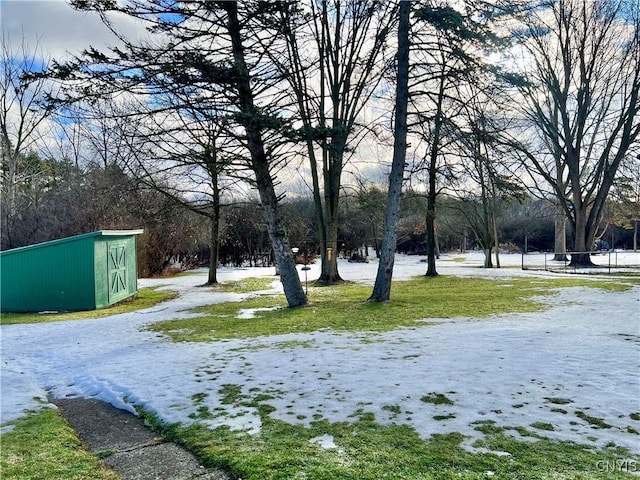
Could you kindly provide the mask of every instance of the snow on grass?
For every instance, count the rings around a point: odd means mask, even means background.
[[[25,410],[41,408],[47,397],[82,396],[103,399],[121,408],[139,404],[169,422],[203,422],[212,426],[225,425],[255,433],[260,432],[260,416],[250,401],[260,395],[274,409],[270,416],[291,423],[309,424],[315,420],[350,421],[357,412],[372,412],[380,422],[408,424],[425,438],[437,433],[460,432],[469,437],[468,446],[493,427],[520,427],[544,436],[602,447],[612,443],[640,453],[640,287],[619,293],[581,287],[566,289],[545,300],[551,307],[543,312],[502,315],[481,319],[459,318],[426,327],[406,328],[383,333],[352,332],[348,333],[321,332],[202,343],[172,343],[142,327],[155,321],[192,316],[186,309],[215,302],[242,300],[243,296],[196,287],[206,281],[206,271],[198,275],[140,281],[141,286],[158,286],[178,292],[180,297],[146,310],[103,318],[71,322],[2,326],[1,423],[6,424],[24,415]],[[501,278],[519,275],[538,276],[543,286],[547,274],[510,268],[487,270],[475,267],[482,259],[471,253],[464,261],[439,262],[440,273]],[[373,283],[377,264],[343,264],[339,267],[344,279]],[[394,277],[399,279],[423,274],[427,266],[416,257],[397,257]],[[273,269],[220,269],[220,280],[273,275]],[[502,265],[517,267],[521,255],[501,256]],[[320,268],[313,264],[308,278],[316,278]],[[330,444],[325,438],[318,445]],[[229,397],[230,389],[238,398]]]
[[[340,448],[336,444],[333,436],[326,434],[310,439],[309,443],[316,445],[323,449],[335,449]]]

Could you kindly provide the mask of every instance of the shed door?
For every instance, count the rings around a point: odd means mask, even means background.
[[[108,287],[109,291],[108,296],[110,304],[118,301],[126,297],[128,292],[127,279],[127,265],[126,242],[108,242]]]

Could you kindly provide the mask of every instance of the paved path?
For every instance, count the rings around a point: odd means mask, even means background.
[[[204,469],[193,455],[174,443],[168,442],[157,436],[145,425],[141,419],[126,411],[117,409],[110,405],[100,401],[81,398],[57,399],[53,401],[59,408],[62,414],[92,452],[103,457],[103,462],[115,471],[125,480],[230,480],[231,478],[225,471]]]

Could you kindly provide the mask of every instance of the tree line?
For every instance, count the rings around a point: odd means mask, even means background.
[[[36,61],[36,54],[16,56],[3,41],[2,116],[3,248],[15,246],[14,238],[25,226],[20,201],[34,202],[26,192],[39,176],[31,150],[42,127],[52,129],[43,158],[90,173],[120,171],[134,195],[154,197],[158,205],[186,209],[208,227],[211,284],[224,251],[222,215],[257,196],[262,209],[261,227],[269,249],[260,243],[260,255],[269,256],[277,263],[290,307],[307,303],[295,269],[290,205],[296,203],[282,181],[298,176],[312,202],[313,221],[304,221],[321,264],[320,284],[341,282],[337,261],[352,225],[342,215],[354,196],[345,195],[354,170],[374,151],[373,163],[390,175],[370,212],[360,203],[359,215],[375,217],[372,247],[380,254],[380,268],[371,301],[388,301],[395,250],[405,242],[402,230],[411,215],[401,215],[412,197],[424,198],[424,250],[428,258],[427,275],[437,275],[435,259],[451,211],[468,227],[468,238],[485,252],[486,266],[492,266],[492,251],[499,251],[504,205],[554,205],[557,225],[568,226],[574,264],[590,264],[588,252],[610,216],[638,230],[640,37],[638,3],[624,0],[512,2],[387,2],[366,0],[148,2],[91,2],[75,0],[73,8],[95,12],[118,34],[110,15],[115,12],[139,19],[148,31],[143,39],[119,36],[120,46],[103,50],[90,47],[70,60]],[[143,223],[157,221],[162,210],[150,209]],[[366,174],[355,178],[366,186]]]

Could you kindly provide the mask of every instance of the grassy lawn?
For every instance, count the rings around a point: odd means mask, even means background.
[[[482,453],[473,453],[462,447],[464,436],[456,432],[423,439],[410,427],[399,424],[381,425],[371,413],[357,412],[351,422],[331,423],[325,420],[313,421],[310,426],[294,425],[268,417],[273,408],[268,403],[269,395],[254,392],[253,399],[240,395],[240,386],[225,385],[221,390],[224,402],[256,407],[261,415],[262,425],[260,433],[253,435],[220,427],[213,430],[197,423],[191,426],[165,425],[149,414],[146,419],[172,440],[182,444],[195,453],[206,466],[224,468],[237,478],[245,480],[284,480],[297,479],[318,480],[376,480],[382,478],[415,480],[478,479],[612,479],[635,478],[631,473],[640,466],[640,457],[613,446],[600,450],[570,442],[550,440],[524,428],[504,428],[481,424],[477,428],[487,433],[486,438],[473,446],[485,449]],[[321,448],[319,439],[324,439],[329,448]],[[523,441],[521,435],[535,441]]]
[[[118,304],[98,310],[86,311],[53,313],[49,314],[29,313],[3,313],[0,317],[0,324],[5,325],[31,323],[39,323],[72,320],[98,318],[135,311],[151,307],[163,301],[171,299],[177,296],[174,292],[166,291],[160,291],[149,288],[143,288],[138,291],[136,296],[118,303]]]
[[[476,428],[486,433],[486,438],[473,446],[485,449],[482,453],[472,453],[463,447],[464,436],[457,432],[421,439],[411,427],[399,424],[382,425],[371,413],[360,411],[353,415],[353,421],[331,423],[325,420],[312,421],[310,426],[294,425],[268,417],[273,408],[268,403],[270,395],[254,391],[252,398],[242,394],[240,385],[224,385],[220,392],[224,403],[256,407],[261,416],[262,426],[260,433],[253,435],[223,427],[211,429],[197,423],[190,426],[164,424],[152,414],[143,411],[146,421],[167,438],[183,445],[194,453],[205,466],[223,468],[235,477],[245,480],[376,480],[383,478],[412,480],[483,479],[489,478],[526,480],[551,479],[597,480],[638,478],[633,475],[640,466],[640,457],[614,445],[600,450],[570,442],[551,440],[523,427],[503,428],[480,422]],[[77,479],[118,480],[118,475],[101,465],[98,459],[84,448],[73,431],[56,410],[44,409],[16,421],[14,430],[1,436],[0,469],[3,478],[19,480],[73,480]],[[522,441],[517,437],[527,437],[534,441]],[[328,448],[322,448],[321,439]]]
[[[465,439],[461,433],[455,432],[423,439],[409,426],[398,423],[382,424],[365,408],[355,413],[348,422],[330,422],[319,416],[306,425],[289,423],[269,416],[275,410],[269,403],[273,396],[256,388],[244,394],[242,385],[221,385],[219,393],[223,404],[256,408],[262,423],[260,433],[252,435],[225,427],[211,428],[197,422],[226,414],[200,406],[193,425],[165,424],[152,414],[142,412],[147,422],[169,439],[181,444],[193,452],[205,466],[224,468],[236,478],[247,480],[375,480],[386,478],[397,480],[500,479],[565,479],[586,480],[638,478],[632,474],[640,469],[640,457],[613,445],[603,449],[545,438],[545,433],[554,429],[552,424],[537,422],[527,426],[499,427],[491,422],[480,422],[473,426],[485,436],[473,446],[481,450],[474,453],[463,447]],[[176,341],[200,341],[316,331],[326,329],[341,331],[381,331],[424,325],[420,320],[456,317],[484,317],[496,314],[537,311],[546,308],[539,298],[562,288],[584,286],[622,292],[631,286],[619,282],[574,278],[524,278],[496,280],[439,276],[435,278],[418,277],[408,281],[395,283],[390,304],[372,304],[365,302],[372,287],[349,283],[331,287],[310,288],[310,306],[297,309],[287,309],[282,295],[258,295],[239,302],[230,302],[192,309],[203,316],[193,319],[164,321],[148,327]],[[84,449],[71,429],[55,410],[45,409],[16,421],[14,431],[1,435],[0,464],[2,478],[23,479],[118,479],[114,473],[101,466],[97,458]],[[271,278],[259,278],[213,287],[217,291],[249,292],[270,289]],[[99,311],[40,316],[14,323],[82,318]],[[131,307],[139,301],[162,301],[153,290],[141,290],[139,298],[130,302],[128,311],[151,305]],[[449,405],[452,400],[437,391],[420,398],[425,403]],[[636,431],[640,429],[640,411],[628,415]],[[242,310],[259,309],[253,318],[237,318]],[[599,419],[583,414],[582,419],[596,426]],[[194,406],[202,402],[199,394],[193,396]]]
[[[279,281],[279,278],[271,276],[273,277],[250,277],[239,280],[223,282],[210,287],[213,291],[220,292],[247,293],[273,289],[272,285],[274,281]]]
[[[15,480],[117,480],[121,477],[103,466],[96,457],[85,449],[73,430],[61,416],[57,410],[46,408],[37,413],[33,413],[15,422],[15,429],[0,436],[0,477]]]
[[[193,451],[205,465],[222,467],[242,479],[288,479],[301,478],[318,480],[341,479],[482,479],[486,478],[515,479],[597,479],[632,478],[640,463],[640,458],[614,446],[601,450],[588,446],[545,438],[544,431],[554,427],[538,422],[527,427],[517,426],[509,428],[480,424],[475,427],[486,434],[485,439],[474,446],[496,453],[471,453],[462,446],[464,438],[460,433],[434,436],[426,441],[407,425],[381,425],[371,413],[359,412],[351,422],[333,423],[319,419],[308,426],[291,424],[270,417],[269,394],[258,393],[252,398],[241,396],[242,386],[225,385],[220,392],[224,403],[256,407],[260,413],[262,425],[259,435],[251,435],[222,427],[212,430],[202,425],[165,425],[149,416],[165,435]],[[545,308],[539,298],[562,288],[582,286],[617,291],[626,291],[631,286],[611,281],[574,278],[494,280],[440,276],[436,278],[421,277],[395,284],[391,302],[383,305],[365,303],[371,287],[353,284],[310,289],[310,307],[292,310],[284,308],[284,298],[275,296],[257,296],[241,302],[213,305],[191,310],[204,316],[194,319],[162,322],[152,327],[175,341],[212,341],[223,338],[239,338],[295,332],[310,332],[324,329],[385,331],[405,326],[416,326],[419,319],[435,319],[461,316],[480,317],[502,313],[535,311]],[[446,403],[451,401],[440,394],[426,395],[422,400],[431,403]],[[323,449],[314,440],[329,435],[335,448]],[[220,414],[201,407],[198,418],[209,419]],[[251,319],[237,317],[243,310],[259,309]]]
[[[612,281],[574,278],[519,278],[500,280],[439,276],[434,278],[416,277],[410,280],[394,283],[391,302],[385,304],[365,302],[371,292],[371,286],[349,283],[328,287],[313,287],[309,291],[310,306],[288,310],[283,296],[269,295],[256,296],[239,302],[227,302],[188,310],[203,315],[197,318],[161,321],[150,326],[151,330],[168,336],[174,341],[206,342],[218,339],[241,338],[292,333],[304,333],[328,329],[338,331],[387,331],[403,327],[413,327],[424,324],[424,318],[437,322],[437,319],[460,317],[484,317],[495,314],[529,312],[546,308],[539,300],[540,295],[548,295],[560,288],[582,286],[619,291],[630,289],[630,285]],[[242,312],[258,309],[250,319],[242,318]]]

